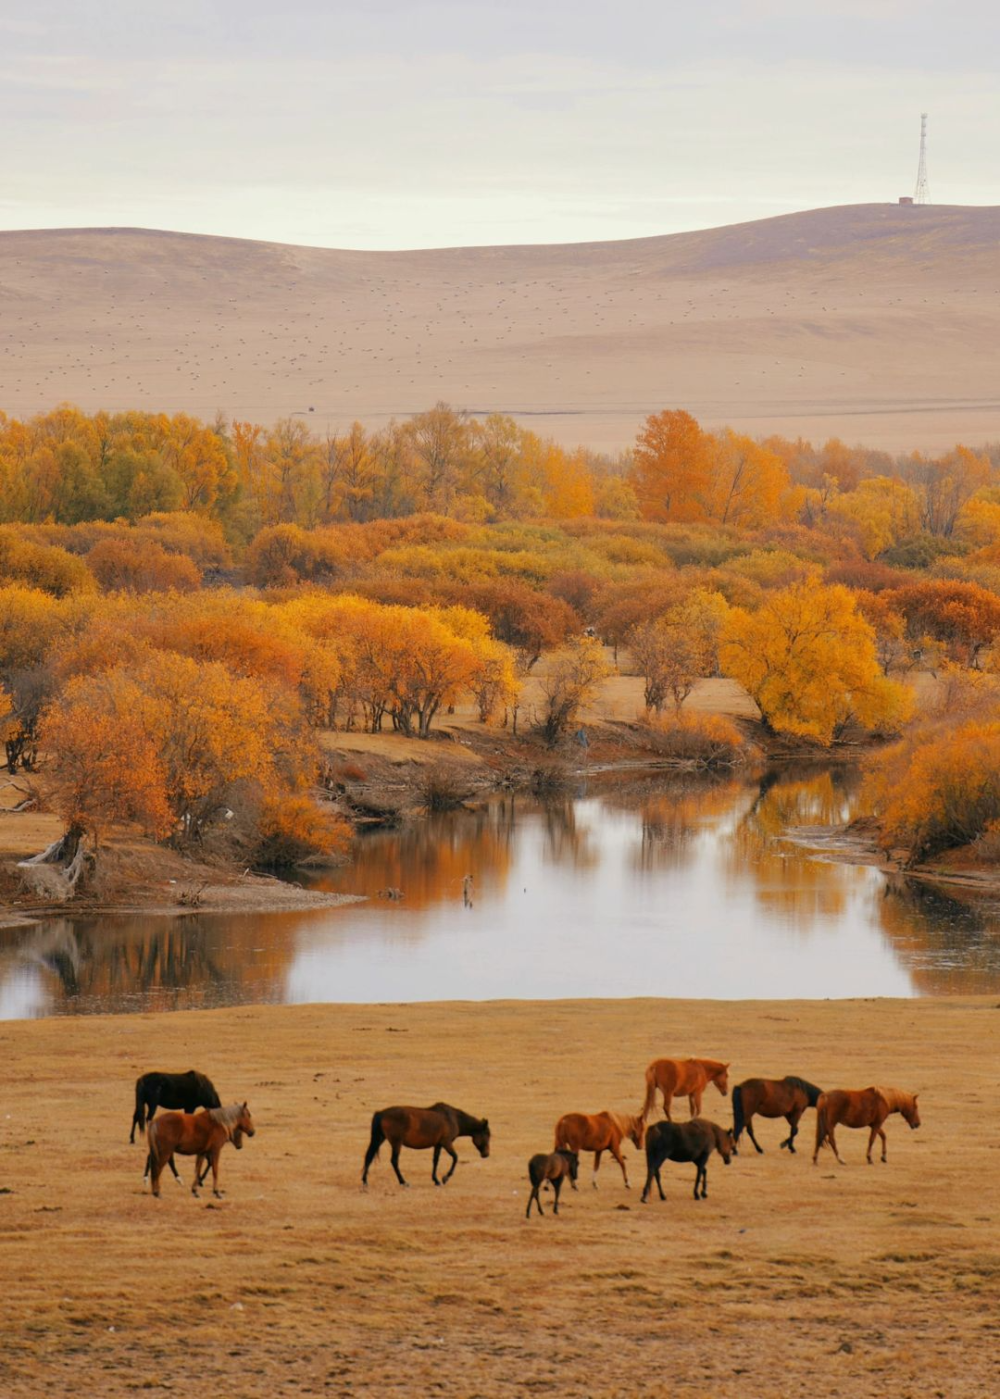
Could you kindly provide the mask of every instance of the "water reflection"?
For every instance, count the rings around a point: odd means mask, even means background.
[[[474,811],[437,815],[398,832],[374,832],[358,840],[354,862],[320,885],[369,896],[367,902],[320,914],[59,919],[28,929],[0,930],[0,1018],[54,1013],[168,1009],[283,1000],[384,1001],[454,998],[662,995],[737,997],[899,995],[1000,990],[1000,901],[945,894],[901,877],[887,879],[873,868],[828,861],[788,836],[840,825],[851,817],[857,782],[850,770],[784,769],[747,782],[678,777],[612,778],[580,795],[540,803],[517,795],[500,798]],[[387,888],[404,891],[400,902],[378,897]],[[471,908],[463,900],[463,885],[471,874]]]

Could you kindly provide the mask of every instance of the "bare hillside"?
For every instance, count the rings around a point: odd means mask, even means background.
[[[439,399],[479,412],[501,410],[560,440],[608,449],[629,444],[644,415],[666,406],[686,406],[706,424],[821,438],[834,434],[886,448],[935,447],[1000,437],[1000,402],[993,361],[1000,334],[1000,209],[866,205],[814,211],[713,230],[625,242],[402,252],[349,252],[131,229],[0,232],[0,408],[21,417],[70,399],[86,409],[135,407],[269,420],[305,413],[320,433],[359,418],[372,426],[428,407]]]

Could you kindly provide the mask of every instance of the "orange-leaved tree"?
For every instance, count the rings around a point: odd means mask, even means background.
[[[666,410],[647,418],[638,436],[634,452],[634,466],[631,479],[643,518],[658,521],[697,521],[706,518],[704,503],[711,478],[712,443],[694,418],[684,410]]]
[[[852,594],[845,588],[809,582],[770,594],[756,613],[733,607],[724,624],[719,649],[722,672],[741,683],[758,705],[765,725],[775,731],[811,738],[827,746],[852,719],[868,729],[896,729],[909,711],[909,691],[885,677],[879,663],[873,628],[859,612]]]

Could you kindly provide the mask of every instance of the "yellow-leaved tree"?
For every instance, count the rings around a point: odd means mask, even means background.
[[[823,586],[809,580],[771,594],[755,613],[734,607],[724,622],[719,649],[721,670],[741,683],[758,705],[765,725],[775,731],[807,737],[827,746],[852,719],[867,729],[894,730],[906,719],[910,708],[910,692],[881,673],[874,630],[859,612],[851,592],[841,585]]]

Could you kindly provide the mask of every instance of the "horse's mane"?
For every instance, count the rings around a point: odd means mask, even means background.
[[[614,1123],[617,1130],[627,1137],[635,1128],[643,1123],[644,1119],[642,1114],[634,1114],[605,1109],[607,1117]]]
[[[822,1090],[813,1084],[798,1076],[786,1075],[784,1082],[798,1088],[806,1094],[810,1107],[815,1107]]]
[[[244,1111],[244,1104],[234,1104],[228,1107],[222,1107],[208,1110],[208,1114],[212,1120],[225,1128],[229,1136],[232,1137],[232,1133]]]
[[[898,1088],[879,1085],[874,1085],[874,1091],[880,1095],[886,1102],[891,1111],[901,1111],[904,1107],[909,1108],[913,1106],[914,1094]]]

